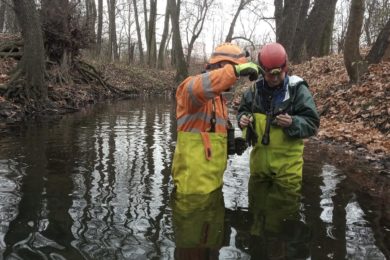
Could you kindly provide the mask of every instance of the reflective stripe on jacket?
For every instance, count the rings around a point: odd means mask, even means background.
[[[220,94],[228,89],[236,82],[237,78],[234,72],[233,66],[227,65],[222,68],[198,75],[189,77],[182,82],[177,89],[176,96],[177,108],[176,106],[177,128],[178,131],[193,132],[205,132],[211,128],[210,120],[212,116],[213,106],[213,98],[215,105],[216,129],[215,132],[227,133],[226,132],[227,109],[220,97]]]
[[[178,193],[187,194],[204,194],[209,193],[223,185],[223,174],[226,168],[227,160],[227,108],[225,102],[220,96],[222,92],[228,90],[237,80],[233,66],[226,65],[222,68],[213,70],[203,74],[189,77],[180,84],[177,90],[176,95],[177,108],[176,109],[178,138],[173,160],[172,173],[175,186]],[[211,128],[211,119],[215,111],[215,132],[209,132]]]

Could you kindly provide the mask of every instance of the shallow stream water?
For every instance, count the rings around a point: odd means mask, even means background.
[[[249,150],[241,156],[230,156],[223,187],[209,195],[180,199],[172,193],[173,187],[170,171],[176,136],[175,107],[174,100],[168,97],[134,99],[99,105],[55,120],[35,122],[9,128],[0,138],[0,259],[385,259],[390,257],[390,224],[385,221],[380,203],[361,192],[340,168],[318,151],[316,145],[308,143],[306,147],[302,190],[299,194],[286,190],[274,183],[257,183],[249,178]]]

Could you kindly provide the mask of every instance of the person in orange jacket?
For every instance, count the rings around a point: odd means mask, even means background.
[[[226,101],[221,96],[222,92],[229,90],[241,76],[249,76],[249,80],[257,80],[260,68],[254,63],[248,61],[245,54],[236,44],[224,43],[217,46],[206,64],[206,72],[186,78],[178,87],[176,93],[177,142],[173,160],[172,173],[176,192],[186,194],[206,194],[222,186],[223,176],[227,163],[227,138],[228,116]]]

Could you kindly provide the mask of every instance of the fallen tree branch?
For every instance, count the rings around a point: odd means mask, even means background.
[[[21,59],[22,55],[23,57],[23,52],[0,52],[0,57],[3,58],[11,57],[17,59]]]

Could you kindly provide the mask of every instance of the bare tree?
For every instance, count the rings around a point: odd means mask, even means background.
[[[45,63],[44,62],[44,47],[41,26],[37,9],[34,0],[14,0],[14,9],[21,28],[24,41],[24,50],[22,60],[19,62],[17,70],[14,75],[12,81],[10,82],[7,90],[4,96],[14,96],[18,93],[18,98],[22,99],[27,104],[39,110],[43,108],[48,98],[47,87],[44,82]],[[17,89],[22,87],[22,91]]]
[[[298,18],[299,16],[298,21],[295,32],[292,49],[289,55],[290,60],[294,63],[300,63],[302,60],[303,55],[304,57],[305,47],[305,27],[306,19],[310,3],[310,0],[302,0],[301,9],[300,7]]]
[[[157,1],[155,0],[150,0],[149,20],[148,18],[146,4],[146,0],[144,0],[144,10],[145,28],[145,32],[147,47],[147,64],[151,67],[155,67],[157,59],[156,34],[156,27],[157,5]]]
[[[71,61],[76,54],[73,50],[72,38],[70,24],[70,8],[68,0],[42,0],[42,11],[41,9],[46,53],[49,60],[55,64],[60,66],[61,70],[61,81],[69,81],[68,73]]]
[[[336,42],[335,42],[337,46],[337,53],[342,53],[344,49],[345,38],[348,25],[349,11],[350,7],[349,9],[350,4],[346,1],[342,0],[343,1],[340,1],[338,7],[337,5],[335,19],[337,18],[337,20],[335,20],[335,25],[333,34]]]
[[[136,26],[137,36],[138,42],[138,46],[140,58],[140,63],[144,63],[144,59],[143,46],[142,41],[141,30],[139,21],[138,16],[139,15],[137,5],[137,1],[133,1],[134,14]]]
[[[366,58],[368,64],[377,63],[379,63],[384,56],[386,52],[388,52],[390,48],[390,18],[380,33],[376,41],[375,42]]]
[[[385,26],[385,25],[390,18],[390,5],[389,0],[365,0],[367,10],[365,14],[364,25],[365,39],[367,44],[370,45],[372,44],[373,40],[377,38],[381,31]]]
[[[108,52],[110,61],[113,57],[115,61],[119,61],[119,56],[117,39],[116,30],[116,0],[107,0],[109,19],[109,47]]]
[[[123,48],[128,50],[128,40],[126,40],[130,37],[124,37],[125,35],[127,36],[128,35],[128,31],[127,29],[131,27],[131,24],[127,22],[130,21],[126,15],[130,15],[130,11],[125,7],[129,6],[127,5],[123,2],[121,2],[118,6],[117,4],[116,20],[119,20],[118,24],[120,25],[119,32],[117,29],[118,49],[118,53],[120,58],[122,56],[122,52]]]
[[[255,18],[244,15],[239,16],[239,28],[241,28],[241,33],[237,35],[232,37],[232,41],[235,40],[248,51],[250,51],[250,55],[251,55],[253,59],[256,59],[256,55],[258,47],[264,43],[270,41],[264,39],[268,37],[266,37],[260,40],[255,38],[256,32],[259,31],[259,25],[262,20],[267,19],[257,10],[262,8],[258,5],[248,6],[251,12],[256,12]],[[263,34],[266,35],[268,34]]]
[[[94,0],[86,0],[86,24],[88,40],[91,44],[93,49],[96,46],[92,46],[96,43],[95,22],[96,24],[97,14],[96,5]]]
[[[350,14],[346,36],[344,50],[344,63],[351,82],[355,83],[359,81],[359,77],[365,72],[365,65],[362,60],[359,49],[359,41],[363,22],[364,10],[364,0],[351,0]]]
[[[235,25],[240,13],[252,0],[240,0],[240,2],[235,13],[232,21],[230,25],[228,33],[225,39],[225,42],[231,42],[234,32]]]
[[[306,58],[314,57],[312,56],[318,57],[323,56],[329,54],[330,48],[332,31],[336,4],[337,0],[330,0],[326,1],[320,0],[316,0],[312,9],[307,19],[305,26],[306,33],[305,38],[305,44],[308,57]]]
[[[286,1],[283,7],[281,3],[275,4],[275,13],[276,35],[276,41],[282,44],[285,48],[288,53],[292,53],[292,50],[298,23],[300,16],[296,14],[300,14],[302,4],[302,0],[297,0],[293,1]],[[276,2],[284,2],[279,0],[274,1]]]
[[[187,67],[184,56],[180,33],[179,18],[180,9],[177,7],[180,6],[180,1],[182,0],[168,0],[169,5],[170,9],[172,28],[173,35],[172,36],[172,45],[174,50],[176,71],[176,81],[179,82],[181,81],[188,76],[188,72]]]
[[[2,1],[0,1],[0,33],[3,32],[5,20],[6,4],[6,2]]]
[[[280,29],[282,23],[283,17],[284,1],[282,0],[274,0],[274,4],[275,10],[274,9],[275,25],[275,32],[277,36],[277,32],[281,30]]]
[[[315,0],[311,9],[310,3],[313,1],[307,0],[288,1],[276,0],[274,2],[275,9],[274,13],[275,21],[275,28],[276,40],[284,46],[289,54],[291,61],[298,63],[313,56],[323,56],[330,53],[332,39],[333,25],[337,0],[326,0],[328,1]],[[310,13],[308,14],[309,9]]]
[[[204,24],[208,11],[214,0],[204,0],[200,1],[196,0],[190,4],[187,8],[188,13],[190,16],[187,22],[186,34],[187,36],[187,65],[189,65],[191,60],[191,56],[195,42],[198,38],[203,29]]]
[[[103,16],[103,0],[98,0],[98,4],[97,21],[97,28],[96,47],[96,52],[97,56],[100,56],[102,44],[102,34]]]
[[[2,0],[3,3],[5,3],[5,31],[9,33],[17,33],[21,31],[21,28],[19,28],[18,21],[15,15],[15,12],[13,8],[12,0]]]
[[[366,38],[367,44],[370,45],[372,44],[370,26],[371,28],[371,19],[373,18],[375,10],[375,6],[377,5],[377,0],[372,0],[370,1],[366,1],[366,9],[367,15],[364,20],[364,30]]]
[[[133,0],[127,0],[128,8],[128,15],[127,19],[128,23],[128,30],[127,32],[128,36],[127,40],[128,58],[128,63],[131,64],[134,60],[135,43],[133,42],[131,37],[132,33],[131,29],[134,21],[132,19],[131,5]]]
[[[170,12],[169,11],[169,2],[167,2],[166,6],[164,22],[164,26],[160,44],[159,46],[158,59],[157,69],[162,69],[164,68],[165,54],[168,37],[169,29]]]

